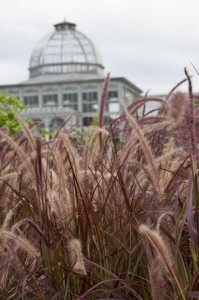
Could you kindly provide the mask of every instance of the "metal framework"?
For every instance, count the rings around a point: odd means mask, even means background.
[[[94,73],[102,75],[104,69],[100,55],[96,47],[91,40],[82,33],[76,30],[76,25],[72,23],[67,22],[63,22],[55,25],[55,31],[49,34],[42,39],[36,46],[32,53],[30,60],[30,64],[29,68],[30,72],[30,78],[46,74],[80,73]]]

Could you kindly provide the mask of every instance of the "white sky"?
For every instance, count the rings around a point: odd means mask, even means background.
[[[190,64],[190,60],[199,72],[199,0],[193,0],[69,0],[2,0],[0,14],[0,84],[7,84],[16,83],[28,79],[28,66],[31,53],[37,42],[49,32],[54,30],[53,25],[60,22],[64,19],[77,24],[77,29],[89,37],[97,46],[100,51],[105,67],[105,73],[110,72],[112,77],[118,76],[125,77],[130,80],[145,92],[149,90],[151,94],[166,93],[176,84],[185,77],[183,70],[186,66],[190,74],[194,76],[194,90],[199,92],[199,77]]]

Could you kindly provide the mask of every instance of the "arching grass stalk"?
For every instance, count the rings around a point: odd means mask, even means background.
[[[162,264],[162,266],[165,270],[168,275],[171,279],[172,280],[174,280],[183,300],[186,300],[186,298],[179,282],[175,273],[174,262],[168,247],[163,239],[157,231],[151,229],[147,226],[145,224],[141,224],[139,227],[139,232],[147,237],[150,242],[151,246],[156,250],[157,254],[157,256]]]

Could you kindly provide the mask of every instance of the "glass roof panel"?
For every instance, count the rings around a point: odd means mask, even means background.
[[[54,32],[44,37],[36,46],[32,53],[30,61],[30,77],[34,77],[36,73],[38,75],[45,73],[56,73],[61,72],[65,73],[70,72],[79,72],[92,70],[96,69],[96,72],[102,74],[103,66],[101,58],[98,51],[92,42],[85,35],[80,32],[75,30],[75,24],[65,22],[63,25],[61,22]],[[34,70],[37,69],[37,72]]]

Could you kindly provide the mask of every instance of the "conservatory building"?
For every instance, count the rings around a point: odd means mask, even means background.
[[[93,119],[97,114],[105,77],[103,63],[98,50],[92,41],[82,33],[76,29],[76,24],[65,21],[54,26],[54,30],[41,39],[32,52],[29,65],[29,79],[18,84],[0,85],[0,91],[13,94],[23,102],[27,107],[23,113],[23,117],[36,120],[40,122],[40,126],[53,131],[63,123],[66,119],[70,125],[80,127],[90,125]],[[111,78],[105,105],[104,117],[106,122],[116,117],[120,110],[119,100],[124,101],[128,105],[140,95],[141,91],[138,87],[124,77]]]

